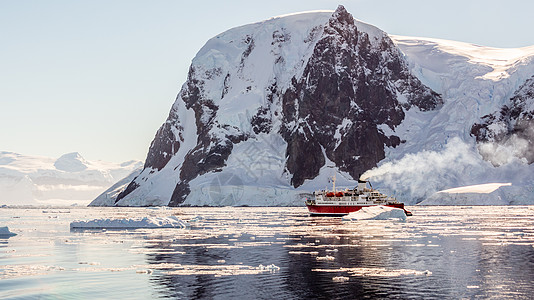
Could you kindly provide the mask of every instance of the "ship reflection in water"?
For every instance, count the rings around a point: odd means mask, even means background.
[[[238,299],[325,299],[386,298],[416,299],[505,298],[530,298],[534,291],[531,281],[534,276],[534,210],[529,207],[410,207],[414,215],[405,221],[391,220],[345,221],[337,217],[311,217],[305,208],[182,208],[165,210],[127,209],[74,209],[56,218],[39,214],[9,221],[9,227],[20,234],[16,237],[0,241],[0,298],[59,298],[64,297],[127,298]],[[155,214],[177,214],[192,225],[190,229],[161,229],[64,231],[64,227],[71,219],[100,216],[136,216],[148,212]],[[18,211],[0,211],[0,220],[5,221]]]

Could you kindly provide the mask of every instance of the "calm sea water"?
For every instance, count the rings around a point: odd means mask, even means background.
[[[534,207],[409,207],[414,214],[405,221],[344,221],[339,217],[309,217],[305,208],[192,208],[158,209],[136,208],[0,209],[0,226],[7,226],[18,236],[0,239],[0,299],[143,299],[166,298],[189,299],[343,299],[368,298],[431,299],[493,298],[532,299],[534,294]],[[97,230],[71,231],[69,225],[72,220],[89,220],[97,218],[122,218],[177,215],[192,224],[190,229]]]

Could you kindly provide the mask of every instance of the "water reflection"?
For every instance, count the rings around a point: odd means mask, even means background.
[[[429,212],[430,218],[412,218],[405,222],[379,221],[347,222],[339,218],[310,218],[304,213],[288,213],[282,210],[267,214],[249,209],[237,218],[224,214],[211,214],[209,210],[203,213],[204,221],[194,225],[188,236],[175,236],[171,242],[152,243],[149,248],[165,249],[168,253],[146,254],[147,263],[157,268],[163,264],[178,272],[156,271],[150,280],[154,284],[164,286],[157,289],[161,295],[189,298],[251,298],[368,298],[385,297],[406,299],[423,297],[427,299],[487,297],[514,297],[534,291],[529,279],[534,275],[532,239],[521,245],[507,245],[511,239],[506,229],[497,235],[498,244],[486,245],[488,235],[498,227],[493,218],[486,215],[468,217],[463,214],[453,216],[447,211]],[[279,265],[280,269],[273,272],[258,272],[258,266],[269,264]],[[517,220],[513,215],[509,220],[498,219],[498,223]],[[241,269],[229,273],[226,267]],[[532,224],[532,218],[527,223]]]
[[[287,299],[326,298],[346,299],[363,298],[439,299],[484,298],[530,298],[534,291],[531,280],[534,276],[534,216],[530,207],[416,207],[411,209],[415,215],[404,221],[344,221],[340,218],[309,217],[304,208],[208,208],[146,209],[115,208],[111,209],[72,209],[69,214],[44,213],[36,210],[0,210],[0,221],[20,234],[11,239],[0,239],[0,298],[132,298],[225,299],[232,298]],[[69,231],[69,222],[76,219],[137,217],[141,215],[163,216],[176,215],[191,222],[191,229],[157,229]]]

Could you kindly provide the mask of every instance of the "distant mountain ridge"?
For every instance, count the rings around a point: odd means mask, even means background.
[[[31,156],[2,151],[0,155],[0,204],[15,205],[68,205],[76,203],[82,205],[87,204],[115,182],[131,173],[137,168],[141,167],[142,163],[138,161],[130,161],[120,164],[98,161],[87,161],[77,152],[66,154],[57,159],[43,156]]]
[[[341,6],[335,12],[315,12],[289,15],[231,29],[209,40],[193,60],[188,76],[165,122],[158,131],[151,145],[142,172],[119,193],[115,189],[112,205],[125,206],[168,205],[302,205],[299,194],[326,187],[329,176],[336,175],[339,185],[353,185],[360,174],[366,173],[378,186],[390,191],[410,205],[423,201],[442,189],[478,183],[482,180],[507,180],[513,182],[510,199],[502,199],[506,194],[496,196],[501,203],[512,203],[511,198],[529,199],[533,174],[529,155],[518,153],[499,168],[491,164],[490,154],[484,155],[485,143],[503,141],[489,138],[495,128],[492,122],[498,119],[510,125],[504,135],[517,134],[518,128],[525,128],[520,135],[524,137],[530,126],[532,95],[527,90],[530,85],[528,80],[534,73],[534,48],[523,48],[516,51],[480,47],[458,42],[390,36],[373,26],[356,20]],[[508,114],[501,112],[505,106],[519,112]],[[409,159],[414,162],[410,165],[399,167]],[[500,117],[484,117],[494,115],[501,110]]]

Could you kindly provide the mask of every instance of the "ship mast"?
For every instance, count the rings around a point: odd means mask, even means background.
[[[335,183],[336,181],[336,177],[334,174],[331,178],[333,183],[333,192],[336,193],[336,187]]]

